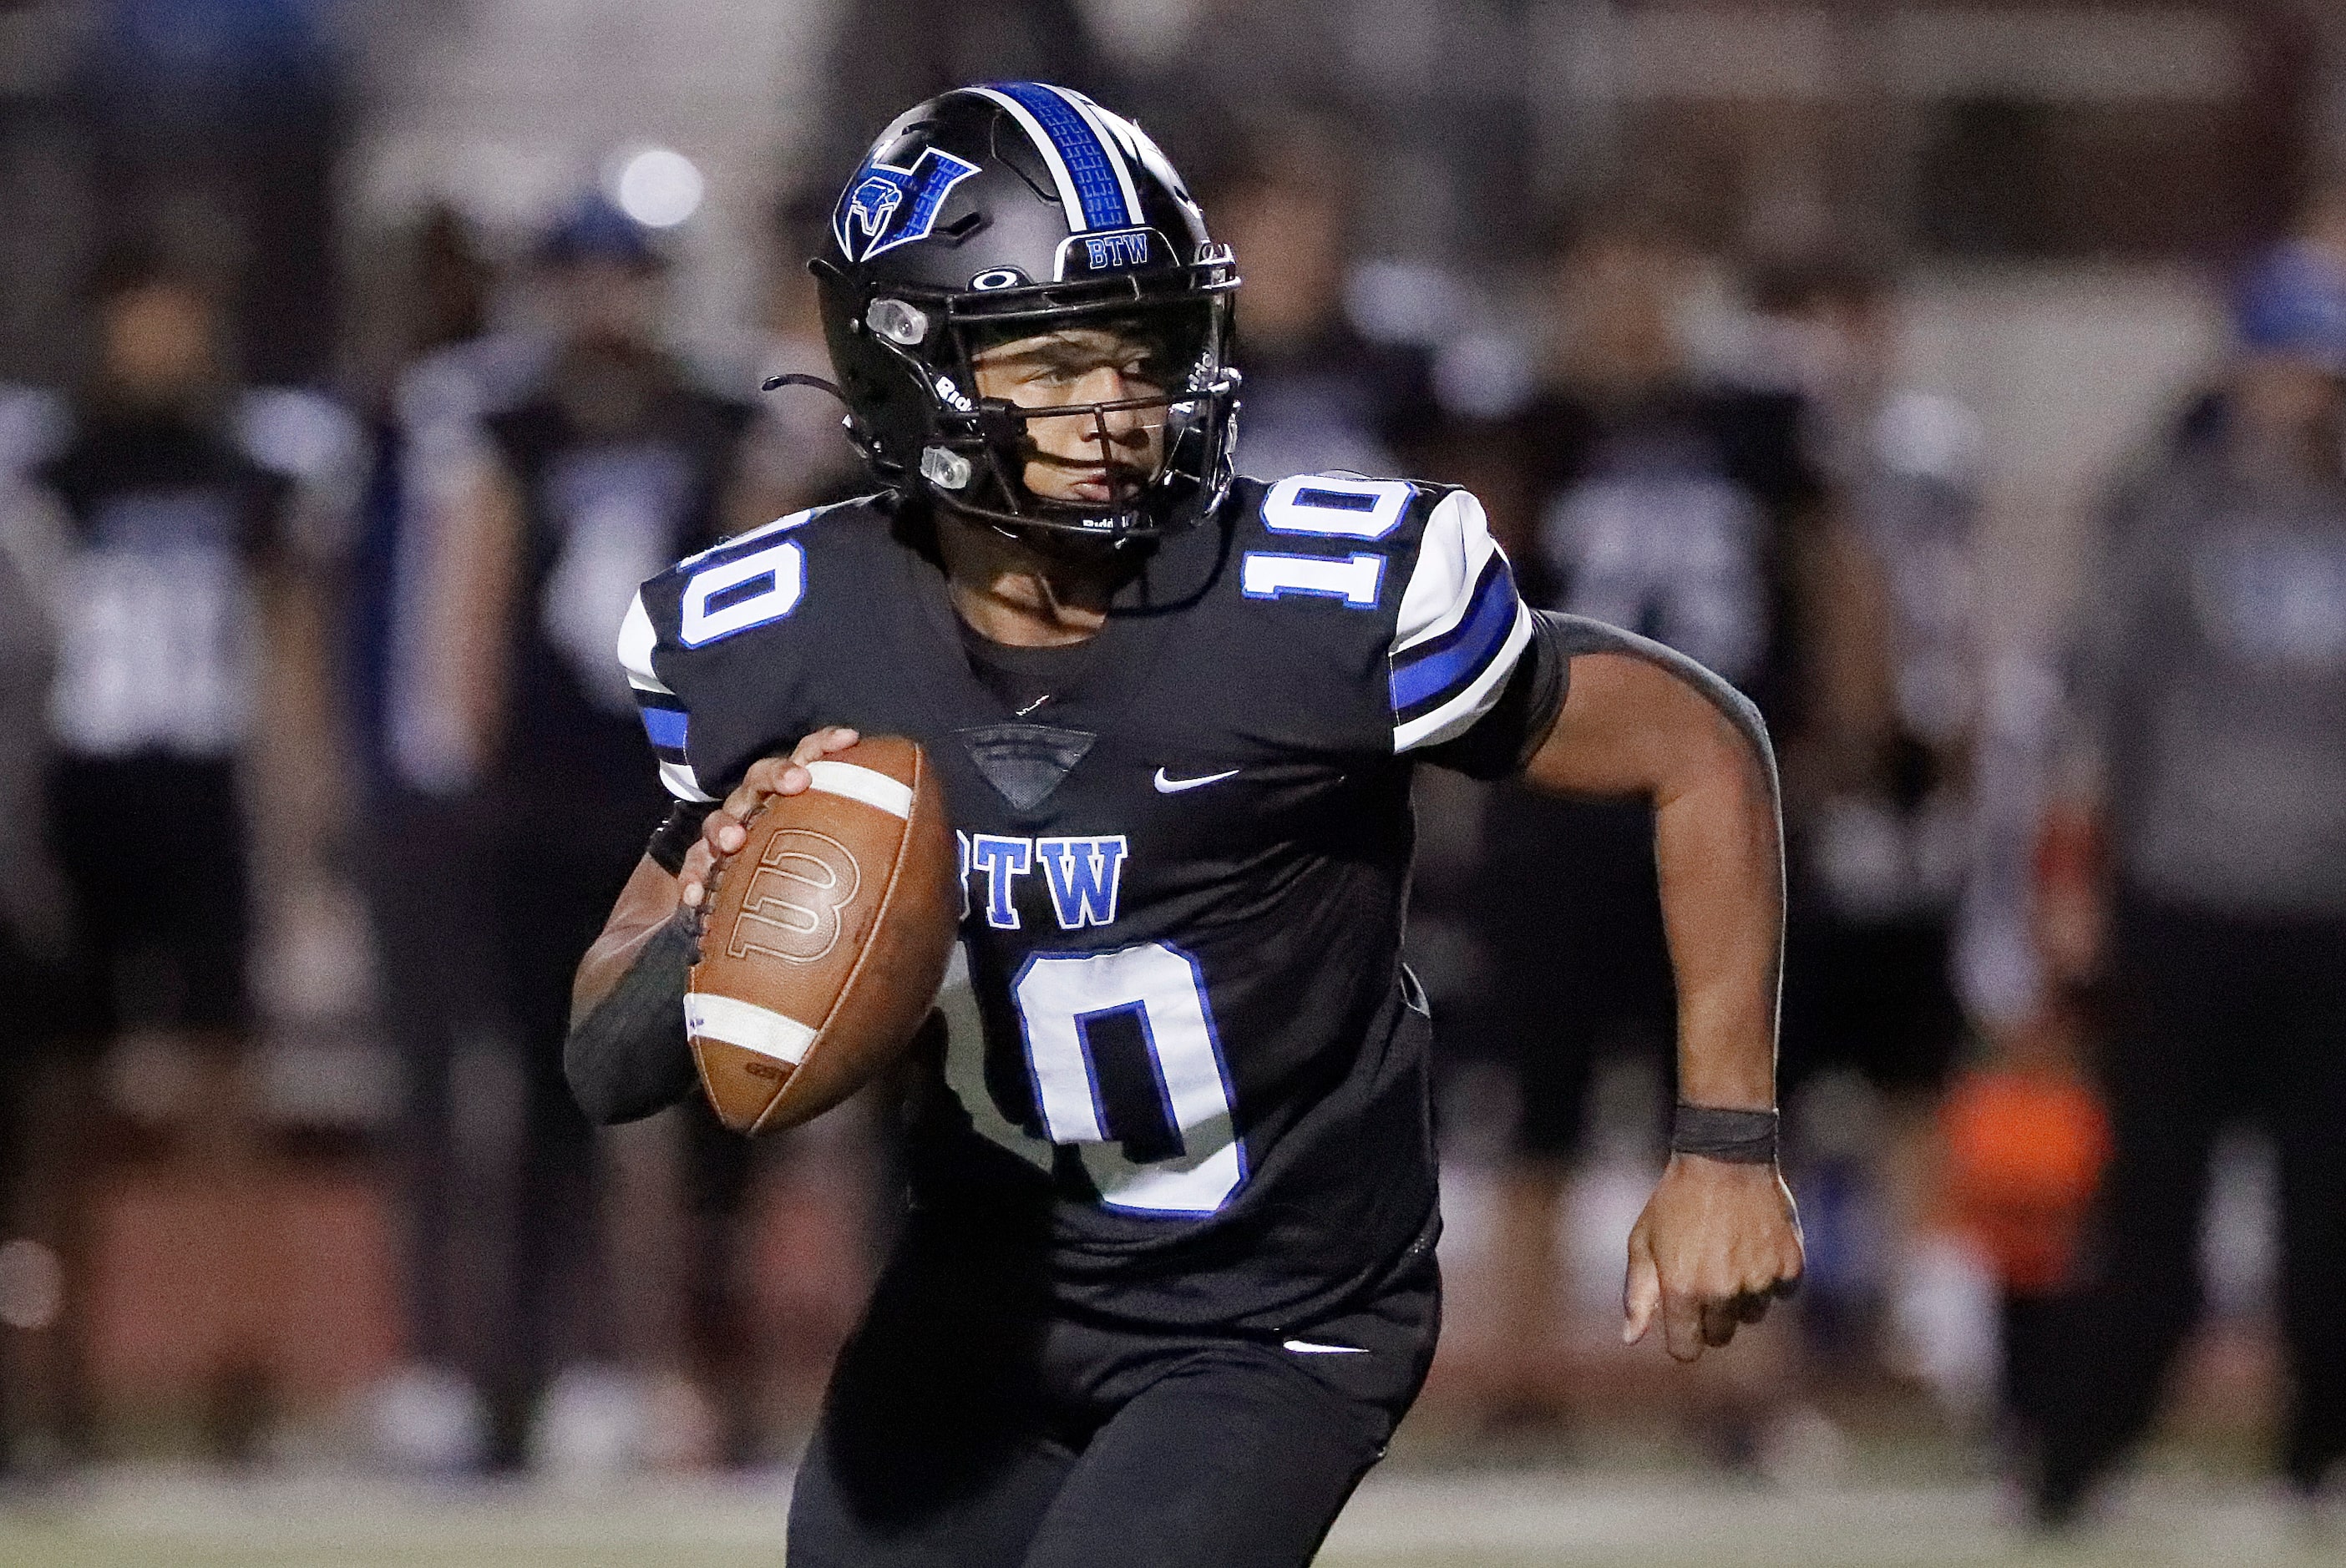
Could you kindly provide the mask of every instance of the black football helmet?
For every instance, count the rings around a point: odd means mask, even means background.
[[[1239,280],[1231,251],[1209,239],[1201,211],[1163,154],[1138,127],[1070,89],[1027,81],[951,90],[904,113],[882,133],[843,188],[831,216],[829,246],[811,265],[819,280],[828,343],[855,437],[882,482],[1022,537],[1121,545],[1194,523],[1218,504],[1229,484],[1239,377],[1231,364],[1231,298]],[[972,360],[986,345],[1084,324],[1108,325],[1140,338],[1165,371],[1158,395],[1032,410],[978,394]],[[1033,417],[1091,417],[1105,452],[1111,450],[1107,414],[1160,411],[1165,425],[1162,463],[1131,498],[1093,505],[1037,496],[1024,483]]]

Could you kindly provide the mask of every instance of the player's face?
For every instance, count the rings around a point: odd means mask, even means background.
[[[2341,383],[2326,366],[2310,359],[2280,354],[2246,356],[2235,374],[2233,392],[2234,416],[2240,433],[2251,442],[2275,447],[2328,445],[2335,439],[2328,434],[2340,417],[2341,401]],[[2334,462],[2333,449],[2320,454],[2328,462]]]
[[[1033,410],[1162,397],[1178,379],[1168,352],[1140,332],[1110,326],[1076,326],[994,345],[973,359],[978,393]],[[1026,421],[1031,447],[1022,477],[1026,490],[1040,499],[1095,505],[1130,502],[1157,475],[1164,455],[1166,410],[1162,405]]]
[[[103,351],[107,374],[118,389],[138,398],[167,400],[202,383],[214,370],[215,319],[209,302],[195,290],[163,282],[128,292],[107,305],[103,321]]]
[[[599,345],[642,345],[656,341],[664,293],[662,276],[656,270],[630,266],[617,261],[596,260],[576,263],[558,270],[554,276],[552,294],[561,328],[574,341]]]

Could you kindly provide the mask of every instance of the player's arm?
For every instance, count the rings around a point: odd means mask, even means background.
[[[472,455],[421,521],[428,544],[423,595],[425,619],[423,675],[432,711],[453,716],[456,741],[468,769],[489,766],[505,718],[511,678],[508,636],[521,587],[525,525],[523,498],[510,473],[486,450]]]
[[[1660,1317],[1670,1354],[1686,1360],[1730,1339],[1739,1323],[1756,1321],[1802,1272],[1798,1217],[1774,1163],[1775,1044],[1783,913],[1782,850],[1774,763],[1764,728],[1749,702],[1708,670],[1658,645],[1578,617],[1541,616],[1546,657],[1569,660],[1564,701],[1522,775],[1532,786],[1575,797],[1641,798],[1653,803],[1662,911],[1679,999],[1679,1125],[1669,1166],[1631,1235],[1624,1339],[1637,1342]]]
[[[1798,1220],[1774,1165],[1774,1045],[1783,903],[1781,840],[1774,757],[1756,708],[1707,669],[1660,645],[1580,617],[1535,612],[1524,606],[1478,503],[1464,491],[1446,491],[1427,512],[1394,620],[1389,663],[1393,749],[1478,777],[1521,776],[1533,786],[1572,796],[1644,799],[1655,806],[1663,912],[1679,993],[1681,1111],[1671,1164],[1631,1237],[1626,1334],[1634,1342],[1661,1316],[1670,1353],[1689,1360],[1760,1315],[1800,1274]]]
[[[264,575],[260,595],[264,645],[269,652],[259,698],[265,719],[259,731],[259,767],[264,781],[260,822],[265,852],[295,890],[330,876],[331,845],[347,816],[349,788],[342,763],[349,751],[339,733],[331,682],[331,632],[323,586],[315,569],[280,562]]]
[[[744,824],[770,796],[801,793],[812,783],[804,765],[855,744],[855,732],[831,727],[804,738],[789,756],[763,759],[751,766],[737,787],[694,827],[689,817],[672,818],[637,867],[576,972],[564,1070],[575,1098],[591,1120],[607,1125],[647,1116],[689,1095],[698,1077],[684,1033],[682,1006],[691,968],[698,958],[701,912],[726,859],[746,838]]]

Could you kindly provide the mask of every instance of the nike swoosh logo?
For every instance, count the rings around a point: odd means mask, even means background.
[[[1236,776],[1241,769],[1234,769],[1204,776],[1184,779],[1174,779],[1161,766],[1156,772],[1153,781],[1155,789],[1161,794],[1172,794],[1209,785]]]
[[[1305,1354],[1363,1354],[1369,1352],[1363,1348],[1312,1342],[1296,1339],[1290,1339],[1282,1342],[1282,1348],[1291,1352]]]

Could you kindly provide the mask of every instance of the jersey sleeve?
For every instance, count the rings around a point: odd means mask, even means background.
[[[622,623],[617,650],[668,793],[680,802],[704,806],[721,797],[759,757],[773,754],[829,720],[816,649],[836,641],[842,623],[863,613],[855,595],[839,591],[868,575],[850,545],[864,530],[847,504],[791,514],[688,557],[641,585]],[[819,577],[832,584],[834,603],[825,610],[809,587]],[[827,513],[852,512],[841,528],[811,527]]]
[[[240,399],[234,412],[235,437],[245,454],[270,477],[274,493],[268,545],[290,551],[295,558],[310,565],[330,565],[352,547],[364,478],[365,443],[358,423],[337,402],[297,388],[252,389]]]
[[[666,789],[678,800],[692,804],[709,804],[716,799],[702,785],[688,759],[689,715],[682,699],[655,672],[652,657],[658,639],[641,589],[632,601],[622,625],[617,655],[629,682]]]
[[[1389,657],[1392,748],[1398,755],[1424,750],[1461,738],[1497,708],[1533,637],[1533,623],[1504,553],[1491,535],[1483,508],[1470,493],[1454,489],[1442,497],[1428,514],[1398,609]]]

